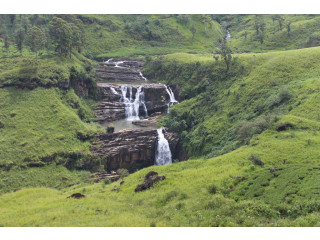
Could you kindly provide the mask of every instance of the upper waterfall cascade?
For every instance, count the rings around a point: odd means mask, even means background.
[[[140,120],[139,111],[140,106],[142,106],[144,110],[145,116],[146,118],[148,115],[147,108],[146,108],[144,96],[143,85],[139,86],[135,95],[135,97],[133,100],[133,95],[132,86],[125,85],[121,85],[121,93],[122,97],[120,101],[124,103],[125,105],[125,109],[126,119],[130,121],[139,120]],[[127,95],[129,89],[129,97],[128,99]],[[110,88],[112,91],[111,87]]]

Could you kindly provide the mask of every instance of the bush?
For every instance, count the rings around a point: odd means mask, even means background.
[[[105,186],[106,185],[113,183],[112,182],[110,179],[106,178],[105,178],[103,182]]]
[[[217,192],[217,186],[213,184],[209,186],[208,187],[208,192],[211,194],[216,194]]]
[[[259,165],[260,167],[264,167],[264,164],[261,159],[259,155],[253,154],[251,154],[248,158],[248,160],[252,161],[255,165]]]
[[[289,100],[291,97],[291,93],[286,87],[282,87],[280,90],[278,97],[279,97],[279,101],[282,102]]]
[[[123,178],[128,176],[129,175],[129,171],[127,169],[121,168],[123,169],[118,169],[117,172],[118,175],[120,175],[120,178],[123,179]]]

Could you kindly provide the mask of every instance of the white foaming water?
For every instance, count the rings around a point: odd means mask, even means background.
[[[114,89],[116,88],[110,87],[110,91],[111,90],[113,94],[117,95],[121,95]]]
[[[231,35],[229,30],[227,30],[227,31],[226,39],[228,39],[226,40],[231,39]]]
[[[143,72],[139,72],[139,73],[143,80],[144,79],[146,81],[148,81],[147,78],[144,77],[142,73]]]
[[[119,62],[115,62],[115,67],[120,68],[126,68],[118,65],[125,63],[124,62],[124,61],[117,61]]]
[[[106,63],[110,63],[110,61],[114,58],[111,58],[106,61],[104,62]]]
[[[133,99],[132,88],[132,86],[122,85],[121,88],[122,97],[121,100],[125,105],[125,109],[126,119],[129,121],[140,120],[139,111],[140,106],[143,106],[146,118],[148,115],[146,105],[145,106],[144,92],[142,91],[143,85],[139,86],[135,95],[135,99]],[[129,98],[127,98],[127,92],[129,88]]]
[[[163,165],[172,164],[172,156],[168,141],[165,137],[163,133],[163,129],[161,128],[159,129],[157,129],[158,135],[158,143],[156,153],[155,161],[155,165]]]
[[[168,87],[165,85],[166,90],[170,98],[170,103],[169,101],[168,106],[167,113],[169,113],[169,110],[170,106],[174,105],[175,104],[179,102],[175,99],[175,98],[174,94],[170,87]]]

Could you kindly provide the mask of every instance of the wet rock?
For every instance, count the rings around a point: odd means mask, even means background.
[[[106,82],[117,82],[121,81],[126,82],[131,82],[144,81],[140,74],[144,62],[139,60],[135,60],[122,58],[115,58],[108,62],[101,62],[97,68],[95,68],[99,81]],[[124,63],[119,63],[117,67],[115,62],[120,62],[121,61]]]
[[[158,115],[151,117],[148,118],[148,119],[132,121],[132,124],[143,127],[155,127],[156,129],[158,119],[159,119],[165,115],[160,113],[162,115]]]
[[[98,105],[94,111],[94,112],[97,117],[95,120],[95,121],[100,122],[108,122],[123,119],[125,119],[125,106],[123,103],[117,102],[109,102],[101,101],[103,102],[99,102]]]
[[[144,191],[152,187],[156,182],[160,181],[165,180],[165,176],[159,176],[157,172],[152,171],[146,174],[146,175],[143,183],[138,185],[135,190],[135,192]]]
[[[99,134],[96,136],[98,140],[92,144],[91,150],[95,156],[101,159],[102,163],[108,171],[115,170],[121,168],[125,168],[132,172],[138,169],[149,166],[154,165],[155,149],[157,138],[157,134],[156,130],[130,130],[122,130],[122,131],[110,134]]]
[[[80,193],[75,193],[71,195],[67,198],[71,198],[80,199],[85,197],[86,196]]]
[[[107,129],[107,133],[114,133],[115,128],[113,127],[115,126],[108,126]]]
[[[125,104],[122,102],[120,102],[122,97],[121,90],[121,84],[98,83],[98,88],[100,93],[100,97],[101,101],[99,101],[97,106],[94,111],[97,117],[96,121],[101,122],[108,122],[123,119],[125,119]],[[145,97],[145,104],[149,115],[160,112],[161,113],[167,113],[168,107],[168,102],[170,101],[170,97],[166,91],[165,85],[161,84],[143,84],[143,90]],[[137,89],[141,84],[130,84],[132,87],[132,93],[134,99]],[[144,116],[145,112],[142,106],[140,106],[139,111],[141,116]],[[129,91],[127,91],[127,96],[129,99]],[[116,93],[111,90],[111,86],[116,92]]]
[[[101,159],[104,168],[109,171],[116,170],[120,168],[124,168],[132,172],[142,168],[154,165],[156,145],[158,138],[157,130],[143,130],[131,129],[129,130],[123,130],[115,133],[107,134],[97,134],[95,138],[99,139],[92,143],[91,151],[95,157]],[[174,159],[185,160],[187,159],[179,159],[180,150],[178,135],[167,132],[165,134],[168,140],[172,155]],[[179,150],[176,154],[177,149]]]

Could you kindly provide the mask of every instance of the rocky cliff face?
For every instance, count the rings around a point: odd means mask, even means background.
[[[93,143],[91,149],[95,157],[101,159],[101,163],[107,171],[116,170],[120,168],[126,168],[131,172],[149,166],[154,165],[158,139],[158,134],[156,128],[157,119],[167,113],[170,99],[166,85],[147,82],[140,72],[144,62],[137,60],[122,59],[118,58],[109,60],[100,64],[96,70],[99,81],[98,86],[98,90],[101,100],[94,111],[97,116],[96,122],[109,122],[126,118],[126,113],[123,93],[126,92],[127,108],[133,104],[138,88],[142,85],[139,91],[143,91],[142,97],[148,113],[148,121],[144,120],[137,120],[132,122],[133,124],[147,127],[154,126],[155,130],[149,130],[145,129],[139,130],[135,129],[121,130],[120,132],[100,134],[96,136],[98,140]],[[187,157],[178,138],[177,134],[165,132],[165,137],[168,140],[173,159],[186,160]],[[140,105],[139,112],[139,116],[145,116],[145,111],[142,105]],[[172,90],[176,96],[179,89],[171,86]],[[123,92],[121,90],[122,85],[127,85],[127,91],[123,86]]]
[[[144,81],[140,74],[141,70],[142,67],[144,62],[143,61],[135,60],[131,60],[119,58],[115,59],[113,59],[113,61],[100,63],[98,67],[95,69],[97,74],[98,80],[104,82],[131,82]]]
[[[98,86],[102,101],[98,102],[98,105],[95,110],[97,117],[96,121],[101,122],[108,122],[126,118],[125,117],[125,107],[124,103],[120,102],[121,96],[121,84],[98,83]],[[145,97],[145,104],[149,115],[156,113],[166,113],[168,108],[168,102],[170,99],[168,94],[166,91],[165,85],[159,84],[144,84],[143,89]],[[140,85],[132,85],[132,93],[134,97]],[[141,106],[139,110],[143,116],[144,110]],[[116,95],[111,89],[111,87],[118,93]],[[129,90],[127,93],[127,97],[129,97]]]
[[[99,140],[93,143],[91,149],[94,155],[102,159],[102,163],[108,171],[112,170],[116,170],[120,168],[125,168],[132,172],[138,169],[149,166],[154,165],[155,150],[157,139],[157,130],[124,130],[119,132],[111,134],[102,134],[98,136]]]
[[[153,165],[154,165],[155,155],[158,139],[158,135],[156,130],[134,130],[123,130],[119,132],[110,134],[101,134],[96,137],[99,139],[92,144],[91,149],[94,155],[102,160],[102,163],[107,171],[116,170],[120,168],[125,168],[132,172],[139,169]],[[176,134],[170,133],[166,133],[165,135],[169,142],[170,148],[174,159],[185,160],[187,159],[178,159],[181,155],[179,151],[179,140]]]

